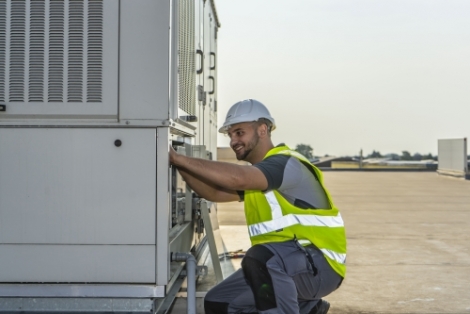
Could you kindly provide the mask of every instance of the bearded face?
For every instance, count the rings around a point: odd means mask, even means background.
[[[256,126],[252,123],[241,123],[233,126],[229,129],[228,135],[231,139],[230,143],[231,149],[235,152],[237,160],[247,160],[250,154],[257,145],[259,141],[259,137]]]

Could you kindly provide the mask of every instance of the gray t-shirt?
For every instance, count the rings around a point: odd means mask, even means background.
[[[276,190],[288,201],[298,207],[306,209],[312,208],[323,209],[329,209],[330,206],[324,190],[311,170],[297,158],[285,155],[273,155],[254,165],[263,172],[268,182],[268,186],[267,191],[272,190]],[[240,194],[243,200],[243,191]]]

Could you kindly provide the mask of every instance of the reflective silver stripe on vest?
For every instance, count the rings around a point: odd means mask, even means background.
[[[339,263],[344,264],[345,264],[346,260],[346,254],[339,253],[326,249],[320,249],[323,253],[323,254],[327,256],[331,259]]]
[[[260,235],[278,230],[292,226],[298,224],[305,226],[334,227],[344,227],[343,221],[341,216],[338,212],[338,216],[328,216],[306,215],[301,215],[289,214],[277,219],[260,223],[254,224],[248,226],[250,236],[255,236]]]
[[[294,225],[299,224],[307,226],[315,226],[338,227],[345,227],[340,213],[336,216],[303,215],[290,214],[283,216],[281,207],[273,191],[269,191],[264,194],[271,209],[272,220],[260,223],[250,225],[249,227],[250,236],[255,236],[271,232]]]
[[[271,191],[264,194],[271,208],[272,219],[274,220],[275,219],[282,218],[282,210],[279,204],[273,191]]]
[[[328,256],[329,258],[338,262],[338,263],[345,264],[346,258],[346,254],[340,253],[338,253],[334,251],[323,248],[321,249],[320,249],[323,253],[323,254]],[[309,240],[299,239],[298,242],[303,245],[307,245],[312,244]]]
[[[303,239],[299,239],[297,240],[300,244],[305,246],[306,245],[312,244],[311,241]]]
[[[250,237],[260,235],[279,230],[298,224],[305,226],[332,227],[345,227],[340,213],[335,216],[303,215],[290,214],[283,216],[281,207],[273,191],[264,193],[267,201],[271,208],[272,220],[259,223],[248,226]],[[331,259],[339,263],[344,264],[346,259],[346,254],[339,253],[326,249],[321,249],[322,252]],[[302,244],[310,243],[310,241],[302,239],[298,241]]]

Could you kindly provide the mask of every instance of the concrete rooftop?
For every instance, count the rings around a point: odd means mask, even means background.
[[[348,241],[347,276],[340,289],[325,298],[331,303],[330,314],[360,313],[364,314],[381,313],[470,313],[470,181],[439,176],[433,172],[326,172],[324,176],[326,185],[340,209],[345,222]],[[228,251],[249,249],[250,245],[246,229],[242,203],[218,204],[218,215],[221,233]],[[210,275],[199,280],[198,291],[205,291],[213,285],[215,277]],[[186,298],[177,298],[171,313],[186,313]],[[231,269],[238,269],[241,259],[231,259]],[[199,298],[197,313],[203,313],[202,302]]]

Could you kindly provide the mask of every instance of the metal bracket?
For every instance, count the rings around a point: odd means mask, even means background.
[[[196,226],[195,231],[197,234],[201,234],[204,233],[204,223],[203,219],[199,218],[197,221],[197,225]],[[200,216],[200,211],[199,214]]]
[[[204,99],[203,100],[203,96],[204,90],[203,92],[203,87],[202,85],[198,85],[197,87],[198,97],[198,101],[203,101]]]
[[[196,266],[196,276],[203,276],[203,277],[207,276],[208,272],[208,267],[204,265],[200,265],[202,266]],[[185,277],[187,276],[187,272],[188,271],[184,270],[182,271],[181,271],[180,275]]]
[[[204,265],[200,265],[202,266],[197,266],[196,271],[197,271],[197,275],[200,276],[206,276],[208,273],[208,267]]]
[[[212,263],[216,277],[217,283],[220,283],[224,278],[219,257],[219,254],[225,254],[225,246],[222,238],[220,232],[217,216],[217,212],[214,204],[205,200],[201,200],[201,211],[207,238]]]
[[[205,92],[203,87],[202,85],[198,85],[197,87],[198,97],[198,101],[201,101],[204,107],[206,105],[207,101],[207,92]]]

